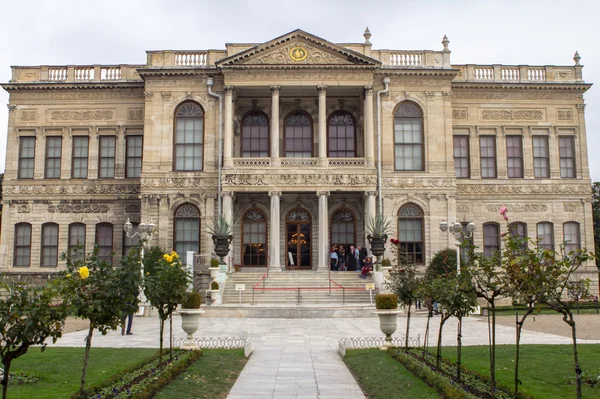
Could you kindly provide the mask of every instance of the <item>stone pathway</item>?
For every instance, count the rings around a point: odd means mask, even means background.
[[[280,319],[254,318],[203,318],[197,336],[241,336],[246,332],[252,339],[254,352],[228,396],[232,399],[271,398],[283,399],[292,398],[346,399],[365,398],[356,382],[337,353],[338,339],[345,337],[380,336],[378,318]],[[109,332],[106,336],[96,333],[93,339],[93,347],[158,347],[158,321],[156,317],[145,318],[135,317],[133,325],[134,335],[121,337],[120,332]],[[487,345],[487,325],[482,318],[466,318],[463,323],[463,345]],[[522,344],[570,344],[570,338],[537,332],[523,331]],[[54,345],[59,346],[83,346],[86,330],[66,334]],[[514,327],[497,326],[497,344],[513,344],[515,338]],[[456,322],[450,318],[444,327],[443,345],[456,346]],[[422,343],[426,317],[412,317],[411,322],[411,335],[421,334]],[[173,320],[174,337],[185,337],[179,317],[175,316]],[[431,323],[430,342],[436,343],[439,318],[435,317]],[[406,318],[399,317],[397,335],[402,336],[406,325]],[[600,340],[580,340],[579,343],[600,343]]]

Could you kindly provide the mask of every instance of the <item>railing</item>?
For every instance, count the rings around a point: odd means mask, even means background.
[[[281,158],[280,160],[282,168],[295,168],[314,167],[318,167],[318,158]]]
[[[232,158],[233,168],[245,169],[268,168],[272,167],[271,157],[254,157],[252,158]],[[364,168],[366,165],[366,158],[327,158],[327,167],[336,168]],[[319,167],[318,158],[279,158],[280,162],[281,168],[314,167]]]
[[[459,75],[455,78],[455,82],[467,81],[512,82],[550,82],[554,81],[561,82],[583,82],[581,72],[581,66],[533,66],[521,65],[517,66],[501,65],[456,65],[452,67],[460,70]]]
[[[424,52],[394,52],[389,54],[390,56],[390,65],[395,66],[423,66]]]
[[[265,157],[259,158],[233,158],[233,166],[237,168],[265,168],[271,166],[271,158]]]
[[[383,346],[386,337],[382,336],[375,337],[348,337],[339,339],[338,344],[338,353],[344,358],[347,349],[379,348]],[[415,337],[409,337],[408,340],[409,346],[414,347],[421,347],[420,334]],[[396,347],[403,347],[405,344],[406,337],[392,337],[392,344]]]
[[[100,79],[103,80],[116,80],[121,79],[121,75],[122,71],[120,66],[116,66],[118,67],[103,67],[101,68],[101,72]]]
[[[366,162],[365,158],[328,158],[328,166],[338,168],[362,168],[366,166]]]
[[[174,62],[176,66],[206,66],[207,64],[208,52],[176,52],[174,55]]]
[[[53,81],[62,81],[67,80],[67,68],[65,67],[49,67],[48,70],[48,80]]]

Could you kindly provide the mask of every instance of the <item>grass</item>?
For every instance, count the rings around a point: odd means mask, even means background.
[[[244,356],[243,349],[230,350],[210,349],[204,349],[202,357],[181,374],[172,382],[158,394],[154,398],[160,399],[175,398],[180,399],[205,398],[215,399],[226,398],[229,392],[248,360]]]
[[[351,350],[347,350],[344,360],[346,364],[357,380],[362,389],[370,399],[374,399],[378,398],[385,399],[417,398],[422,399],[434,398],[439,399],[440,397],[435,391],[419,379],[411,374],[403,365],[392,358],[387,352],[376,349],[355,349]]]
[[[68,398],[79,389],[84,356],[84,348],[65,348],[49,347],[42,353],[39,348],[29,348],[28,353],[17,359],[11,364],[11,372],[21,372],[38,377],[39,382],[20,385],[8,385],[8,397],[14,399],[22,398],[51,399]],[[99,384],[114,375],[140,362],[156,353],[156,349],[110,348],[91,348],[86,379],[86,387]]]

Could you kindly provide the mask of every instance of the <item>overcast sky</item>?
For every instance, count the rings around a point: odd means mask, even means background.
[[[337,1],[327,0],[276,1],[130,0],[77,1],[55,0],[3,1],[0,9],[3,17],[0,26],[0,82],[9,82],[11,75],[10,65],[144,64],[146,60],[145,50],[180,49],[188,50],[223,49],[226,42],[261,43],[299,28],[333,42],[362,42],[365,26],[370,28],[374,49],[419,49],[442,50],[441,39],[445,33],[450,41],[452,64],[573,65],[574,51],[580,51],[584,81],[600,84],[600,21],[600,1],[554,0],[487,1],[463,0],[422,1],[388,0]],[[600,148],[600,88],[594,87],[585,94],[588,147],[592,181],[600,181],[600,156],[594,151]],[[5,168],[6,132],[8,111],[5,107],[0,113],[0,171]],[[0,89],[0,102],[8,104],[8,93]]]

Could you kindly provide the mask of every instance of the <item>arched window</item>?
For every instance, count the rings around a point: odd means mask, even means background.
[[[58,224],[54,223],[46,223],[42,225],[41,250],[41,266],[52,267],[57,266],[58,256]]]
[[[135,234],[139,232],[139,223],[132,222],[132,232],[128,235],[134,236],[130,238],[127,234],[123,233],[123,256],[127,256],[133,248],[139,244],[139,234]]]
[[[522,246],[525,250],[528,246],[528,243],[526,239],[527,237],[527,226],[525,223],[521,222],[514,222],[509,224],[509,230],[512,235],[519,238],[523,240],[522,245]]]
[[[549,250],[554,250],[554,243],[553,224],[549,222],[541,222],[537,224],[537,236],[538,248]]]
[[[424,170],[423,119],[423,114],[421,108],[415,103],[408,101],[403,101],[397,108],[394,115],[394,133],[395,155],[395,170],[406,171]]]
[[[96,225],[96,245],[98,249],[98,258],[112,264],[113,240],[113,225],[109,223],[100,223]]]
[[[492,256],[495,252],[500,251],[500,226],[496,223],[490,222],[488,223],[484,223],[483,228],[484,254],[484,255],[488,256]]]
[[[181,259],[185,259],[187,251],[193,251],[199,254],[200,248],[200,214],[198,210],[194,205],[185,203],[179,206],[175,212],[174,227],[175,234],[174,241],[174,250],[180,255]]]
[[[242,260],[243,266],[266,266],[267,252],[267,224],[265,214],[257,209],[251,209],[246,212],[243,218],[242,249]]]
[[[400,244],[400,249],[404,252],[406,259],[409,263],[424,264],[424,234],[423,229],[424,225],[423,218],[423,210],[417,205],[413,203],[407,203],[401,207],[398,213],[398,233]]]
[[[350,210],[343,208],[336,211],[333,215],[331,221],[331,245],[338,246],[342,245],[346,248],[356,244],[355,223],[355,216]]]
[[[312,157],[313,150],[312,146],[313,140],[313,125],[310,117],[305,111],[295,111],[286,117],[285,126],[285,138],[284,142],[285,148],[285,157],[309,158]]]
[[[85,251],[86,229],[86,225],[82,223],[73,223],[69,225],[68,246],[68,254],[71,258],[71,262],[79,261],[83,261],[85,258]]]
[[[328,157],[356,157],[356,144],[355,121],[352,115],[345,111],[340,110],[331,114],[328,121]]]
[[[30,266],[31,250],[31,225],[28,223],[19,223],[15,225],[14,248],[14,253],[13,266],[17,267]]]
[[[565,251],[567,255],[571,252],[581,249],[580,232],[580,228],[579,223],[575,222],[567,222],[563,224],[563,239]]]
[[[175,111],[174,164],[175,171],[198,171],[202,170],[203,162],[204,113],[201,107],[195,102],[187,101],[179,105]]]
[[[241,143],[241,157],[269,157],[269,122],[267,117],[263,112],[257,111],[250,111],[242,118]]]

